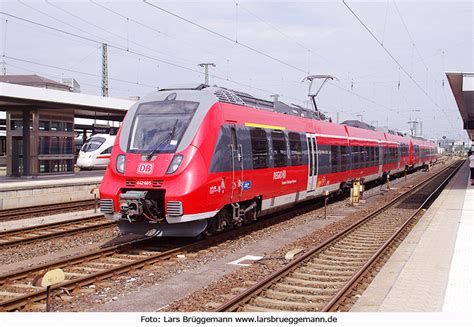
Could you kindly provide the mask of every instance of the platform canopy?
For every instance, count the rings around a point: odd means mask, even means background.
[[[448,72],[446,74],[452,91],[458,107],[461,116],[463,121],[464,128],[468,134],[470,139],[474,141],[474,73]]]
[[[45,108],[50,109],[73,109],[75,118],[88,118],[106,120],[122,121],[126,111],[136,102],[131,100],[97,96],[51,89],[20,85],[0,82],[0,111],[13,110],[28,110],[33,107],[37,109]]]

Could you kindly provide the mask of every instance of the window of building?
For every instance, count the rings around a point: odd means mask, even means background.
[[[265,130],[258,128],[250,128],[250,133],[252,149],[252,156],[253,168],[255,169],[268,168],[268,142]]]
[[[39,139],[39,154],[42,155],[50,154],[50,137],[46,136],[40,136]]]
[[[51,122],[50,123],[50,130],[53,131],[61,131],[61,126],[60,128],[61,123],[57,121],[53,121]]]
[[[39,130],[42,131],[49,131],[50,129],[50,122],[48,121],[40,120],[39,123]]]

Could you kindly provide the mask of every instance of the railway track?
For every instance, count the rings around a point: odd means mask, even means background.
[[[56,204],[28,207],[9,209],[0,210],[0,222],[5,221],[23,219],[40,215],[60,213],[64,213],[66,211],[84,209],[89,209],[93,208],[95,204],[95,200],[85,200],[81,201],[76,201]]]
[[[46,224],[16,229],[0,232],[0,248],[3,247],[12,245],[23,244],[35,241],[55,238],[74,234],[87,231],[91,231],[104,228],[115,225],[115,222],[107,221],[102,214],[97,214],[92,216],[77,219]]]
[[[77,288],[102,280],[167,259],[186,250],[191,244],[182,245],[174,243],[162,244],[158,247],[155,246],[151,249],[137,249],[131,244],[123,244],[62,260],[7,274],[0,275],[0,311],[10,311],[24,308],[29,304],[46,299],[46,288],[38,287],[32,285],[33,278],[42,272],[55,268],[63,268],[67,279],[63,282],[52,286],[52,290],[64,289],[71,291]]]
[[[27,309],[29,304],[42,301],[46,298],[46,288],[36,287],[31,284],[35,276],[50,269],[61,268],[65,271],[66,280],[59,284],[52,286],[52,290],[64,289],[69,291],[137,269],[164,261],[173,258],[178,254],[192,252],[208,248],[213,245],[231,238],[238,238],[256,229],[268,227],[276,222],[286,220],[298,215],[309,212],[321,207],[325,201],[318,203],[310,203],[270,215],[251,224],[238,229],[218,234],[203,240],[188,240],[183,246],[181,239],[165,244],[155,245],[151,248],[145,246],[140,242],[118,245],[38,266],[25,269],[11,273],[0,275],[0,311],[9,311]]]
[[[457,162],[441,171],[430,179],[420,183],[407,192],[400,195],[387,204],[331,238],[322,244],[312,249],[251,287],[219,306],[215,311],[330,311],[347,310],[346,302],[350,302],[351,293],[357,286],[371,271],[380,258],[404,237],[415,220],[421,216],[422,211],[435,197],[462,165]]]

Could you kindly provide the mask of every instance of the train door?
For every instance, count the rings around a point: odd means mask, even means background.
[[[308,177],[307,192],[311,192],[316,189],[317,181],[317,170],[318,166],[317,153],[317,149],[316,134],[306,133],[307,144],[308,150]]]
[[[379,142],[377,150],[378,152],[378,157],[379,173],[380,177],[383,173],[383,169],[384,151],[383,143]]]
[[[230,141],[232,173],[232,180],[231,203],[239,202],[241,200],[243,185],[244,178],[243,161],[243,150],[241,141],[238,138],[235,125],[230,125],[231,135],[231,139]]]

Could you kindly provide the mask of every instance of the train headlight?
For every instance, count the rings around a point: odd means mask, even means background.
[[[125,155],[123,154],[121,154],[117,156],[116,163],[116,168],[117,172],[123,174],[125,169]]]
[[[174,156],[167,170],[166,174],[173,174],[179,167],[183,159],[183,155],[178,154]]]

